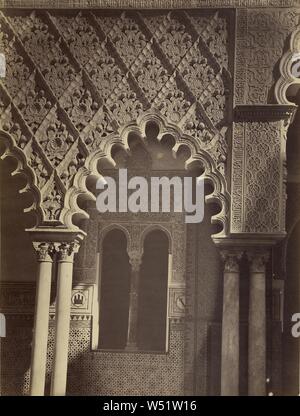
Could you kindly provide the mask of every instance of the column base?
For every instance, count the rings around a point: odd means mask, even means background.
[[[127,344],[125,348],[125,351],[133,352],[137,352],[138,351],[138,347],[136,343],[129,343],[131,344]]]

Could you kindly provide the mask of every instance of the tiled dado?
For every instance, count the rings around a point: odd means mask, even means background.
[[[35,282],[0,282],[0,311],[5,314],[12,315],[33,315],[35,306]],[[93,314],[96,300],[96,285],[92,284],[81,283],[73,286],[71,300],[71,319],[75,321],[78,320],[90,320]],[[169,289],[169,303],[168,312],[169,318],[180,318],[184,317],[185,311],[185,286],[171,286]],[[51,302],[49,311],[51,321],[55,318],[55,300],[54,295],[51,298]]]
[[[33,315],[35,307],[35,282],[0,282],[0,311],[6,315]],[[93,284],[77,284],[72,288],[71,305],[71,319],[75,321],[85,320],[87,321],[91,320],[93,309],[93,296],[95,288]],[[55,319],[55,300],[53,295],[52,297],[49,311],[50,319]]]

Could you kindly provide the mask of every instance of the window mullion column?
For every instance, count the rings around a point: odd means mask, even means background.
[[[137,339],[138,312],[138,304],[140,280],[140,268],[142,260],[142,252],[134,253],[129,253],[129,261],[131,265],[131,274],[130,285],[129,304],[128,327],[127,335],[126,350],[138,350]]]

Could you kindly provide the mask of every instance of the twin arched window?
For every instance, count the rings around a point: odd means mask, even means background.
[[[108,232],[102,243],[102,264],[100,274],[101,278],[100,291],[100,307],[99,348],[104,349],[124,349],[128,346],[129,326],[135,325],[134,331],[137,350],[152,351],[166,351],[167,316],[168,268],[169,244],[168,238],[162,230],[153,230],[146,235],[144,242],[142,261],[138,272],[137,287],[132,289],[132,284],[133,275],[127,251],[127,239],[122,230],[115,229]]]

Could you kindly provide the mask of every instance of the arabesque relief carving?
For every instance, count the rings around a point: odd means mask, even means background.
[[[184,137],[190,137],[196,148],[208,153],[216,170],[224,177],[228,146],[226,132],[230,123],[230,103],[232,95],[232,65],[229,53],[229,37],[232,30],[230,23],[232,11],[225,13],[210,11],[205,13],[188,11],[136,12],[122,12],[76,11],[69,13],[50,11],[23,11],[2,11],[0,16],[2,33],[1,46],[7,60],[7,74],[1,85],[2,108],[1,125],[13,140],[13,145],[25,153],[28,165],[34,173],[34,185],[39,190],[43,221],[56,223],[63,222],[62,213],[66,205],[66,194],[72,194],[70,189],[78,186],[74,179],[78,171],[85,169],[87,159],[110,139],[120,138],[120,131],[146,113],[158,114]]]
[[[77,206],[76,197],[82,193],[89,194],[84,182],[88,175],[98,175],[96,164],[101,157],[109,157],[112,145],[118,143],[126,149],[129,131],[134,131],[144,138],[146,121],[154,119],[161,129],[160,135],[173,134],[176,140],[175,153],[183,143],[190,147],[193,159],[200,159],[205,166],[205,174],[212,180],[215,189],[211,199],[219,200],[223,209],[217,216],[223,225],[229,220],[228,197],[231,192],[231,232],[280,233],[284,231],[284,163],[285,148],[280,136],[286,133],[289,122],[281,124],[280,120],[236,123],[231,133],[233,105],[288,104],[284,97],[287,83],[286,54],[279,65],[281,76],[275,87],[276,65],[284,51],[284,45],[290,33],[299,23],[296,9],[269,10],[248,8],[235,10],[127,11],[74,10],[70,12],[41,10],[8,10],[0,14],[2,34],[1,45],[7,59],[7,73],[0,86],[2,114],[0,120],[9,154],[15,155],[20,162],[19,169],[24,169],[30,178],[28,188],[33,188],[35,196],[33,207],[38,210],[38,224],[74,226],[71,219],[74,213],[86,214]],[[298,31],[291,36],[289,54],[297,49]],[[263,166],[256,162],[260,153],[268,155]],[[267,170],[274,164],[275,174],[268,178]],[[232,161],[228,166],[229,154],[233,134]],[[274,27],[275,35],[270,40],[268,27]],[[253,146],[249,136],[256,138]],[[232,69],[235,57],[235,75]],[[238,23],[235,29],[235,13]],[[261,144],[261,133],[265,139]]]

